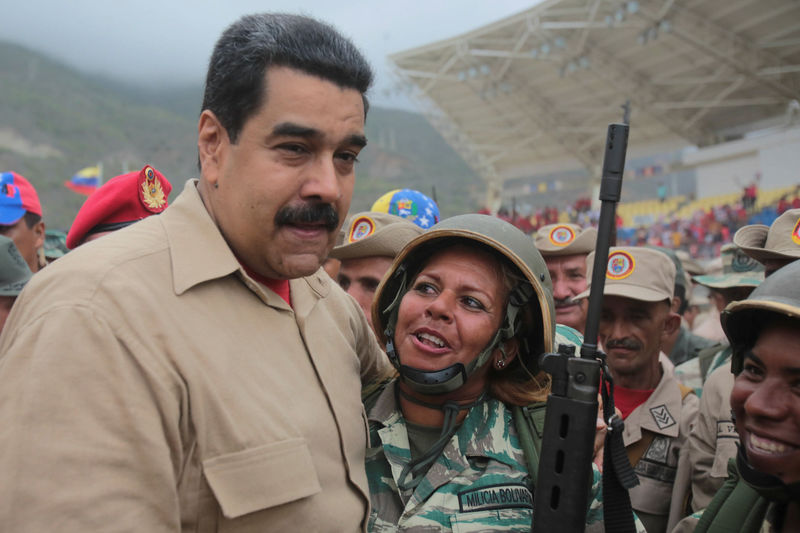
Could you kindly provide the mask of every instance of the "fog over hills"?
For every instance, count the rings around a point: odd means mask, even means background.
[[[25,176],[36,186],[42,202],[48,227],[66,229],[85,198],[66,189],[62,183],[83,167],[102,162],[104,179],[151,164],[164,173],[173,184],[173,197],[181,190],[186,179],[197,176],[196,159],[196,124],[202,97],[202,85],[176,89],[152,91],[81,73],[43,55],[14,44],[0,41],[0,171],[14,170]],[[421,115],[405,111],[371,107],[367,123],[368,146],[359,158],[356,187],[351,210],[365,210],[383,193],[391,189],[411,187],[432,196],[434,187],[443,214],[448,216],[477,209],[483,190],[480,180]]]

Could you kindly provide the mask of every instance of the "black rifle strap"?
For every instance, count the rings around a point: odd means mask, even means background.
[[[601,387],[603,402],[604,419],[608,421],[608,429],[605,440],[603,463],[603,501],[605,530],[611,532],[632,533],[636,531],[628,490],[639,484],[639,480],[632,468],[625,448],[622,435],[625,423],[616,415],[614,407],[614,384],[604,361]]]

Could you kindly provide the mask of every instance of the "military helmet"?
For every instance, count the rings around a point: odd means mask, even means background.
[[[724,310],[721,316],[722,326],[733,348],[732,371],[738,375],[742,368],[744,351],[753,346],[762,328],[770,322],[770,315],[780,315],[800,321],[800,259],[779,269],[756,288],[747,299],[730,303]]]
[[[406,381],[414,381],[413,369],[401,368],[393,347],[393,335],[400,301],[408,289],[411,279],[428,259],[445,244],[453,244],[457,241],[472,242],[495,251],[505,258],[519,270],[527,281],[524,287],[515,287],[510,295],[504,322],[494,340],[476,359],[478,368],[485,362],[487,350],[491,351],[500,343],[516,335],[520,331],[515,324],[507,324],[508,320],[514,321],[521,307],[528,307],[533,324],[526,324],[526,338],[520,338],[520,359],[534,375],[537,371],[537,359],[540,354],[552,351],[555,333],[555,316],[551,282],[545,262],[527,235],[512,225],[496,217],[478,214],[467,214],[444,219],[408,243],[398,255],[376,291],[372,309],[373,321],[392,361]],[[415,376],[431,386],[417,383],[419,392],[437,394],[454,390],[452,376],[450,371],[441,375]],[[475,367],[471,367],[461,377],[463,382]],[[499,335],[504,329],[507,336],[501,339]],[[442,385],[449,380],[449,385]]]

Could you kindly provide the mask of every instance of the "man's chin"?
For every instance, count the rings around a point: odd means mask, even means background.
[[[560,308],[556,308],[556,322],[582,331],[585,326],[585,316],[581,311],[580,306],[569,306],[571,307]]]

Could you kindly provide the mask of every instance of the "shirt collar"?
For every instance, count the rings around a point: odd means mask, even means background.
[[[224,277],[237,272],[244,283],[270,306],[290,308],[277,294],[264,288],[247,275],[230,248],[207,210],[197,189],[198,179],[191,179],[186,182],[184,189],[178,197],[159,217],[164,226],[171,255],[174,291],[179,295],[204,282]],[[316,273],[305,278],[290,281],[294,295],[296,285],[301,284],[310,288],[319,297],[327,296],[332,281],[320,268]],[[301,307],[313,306],[313,302]]]

